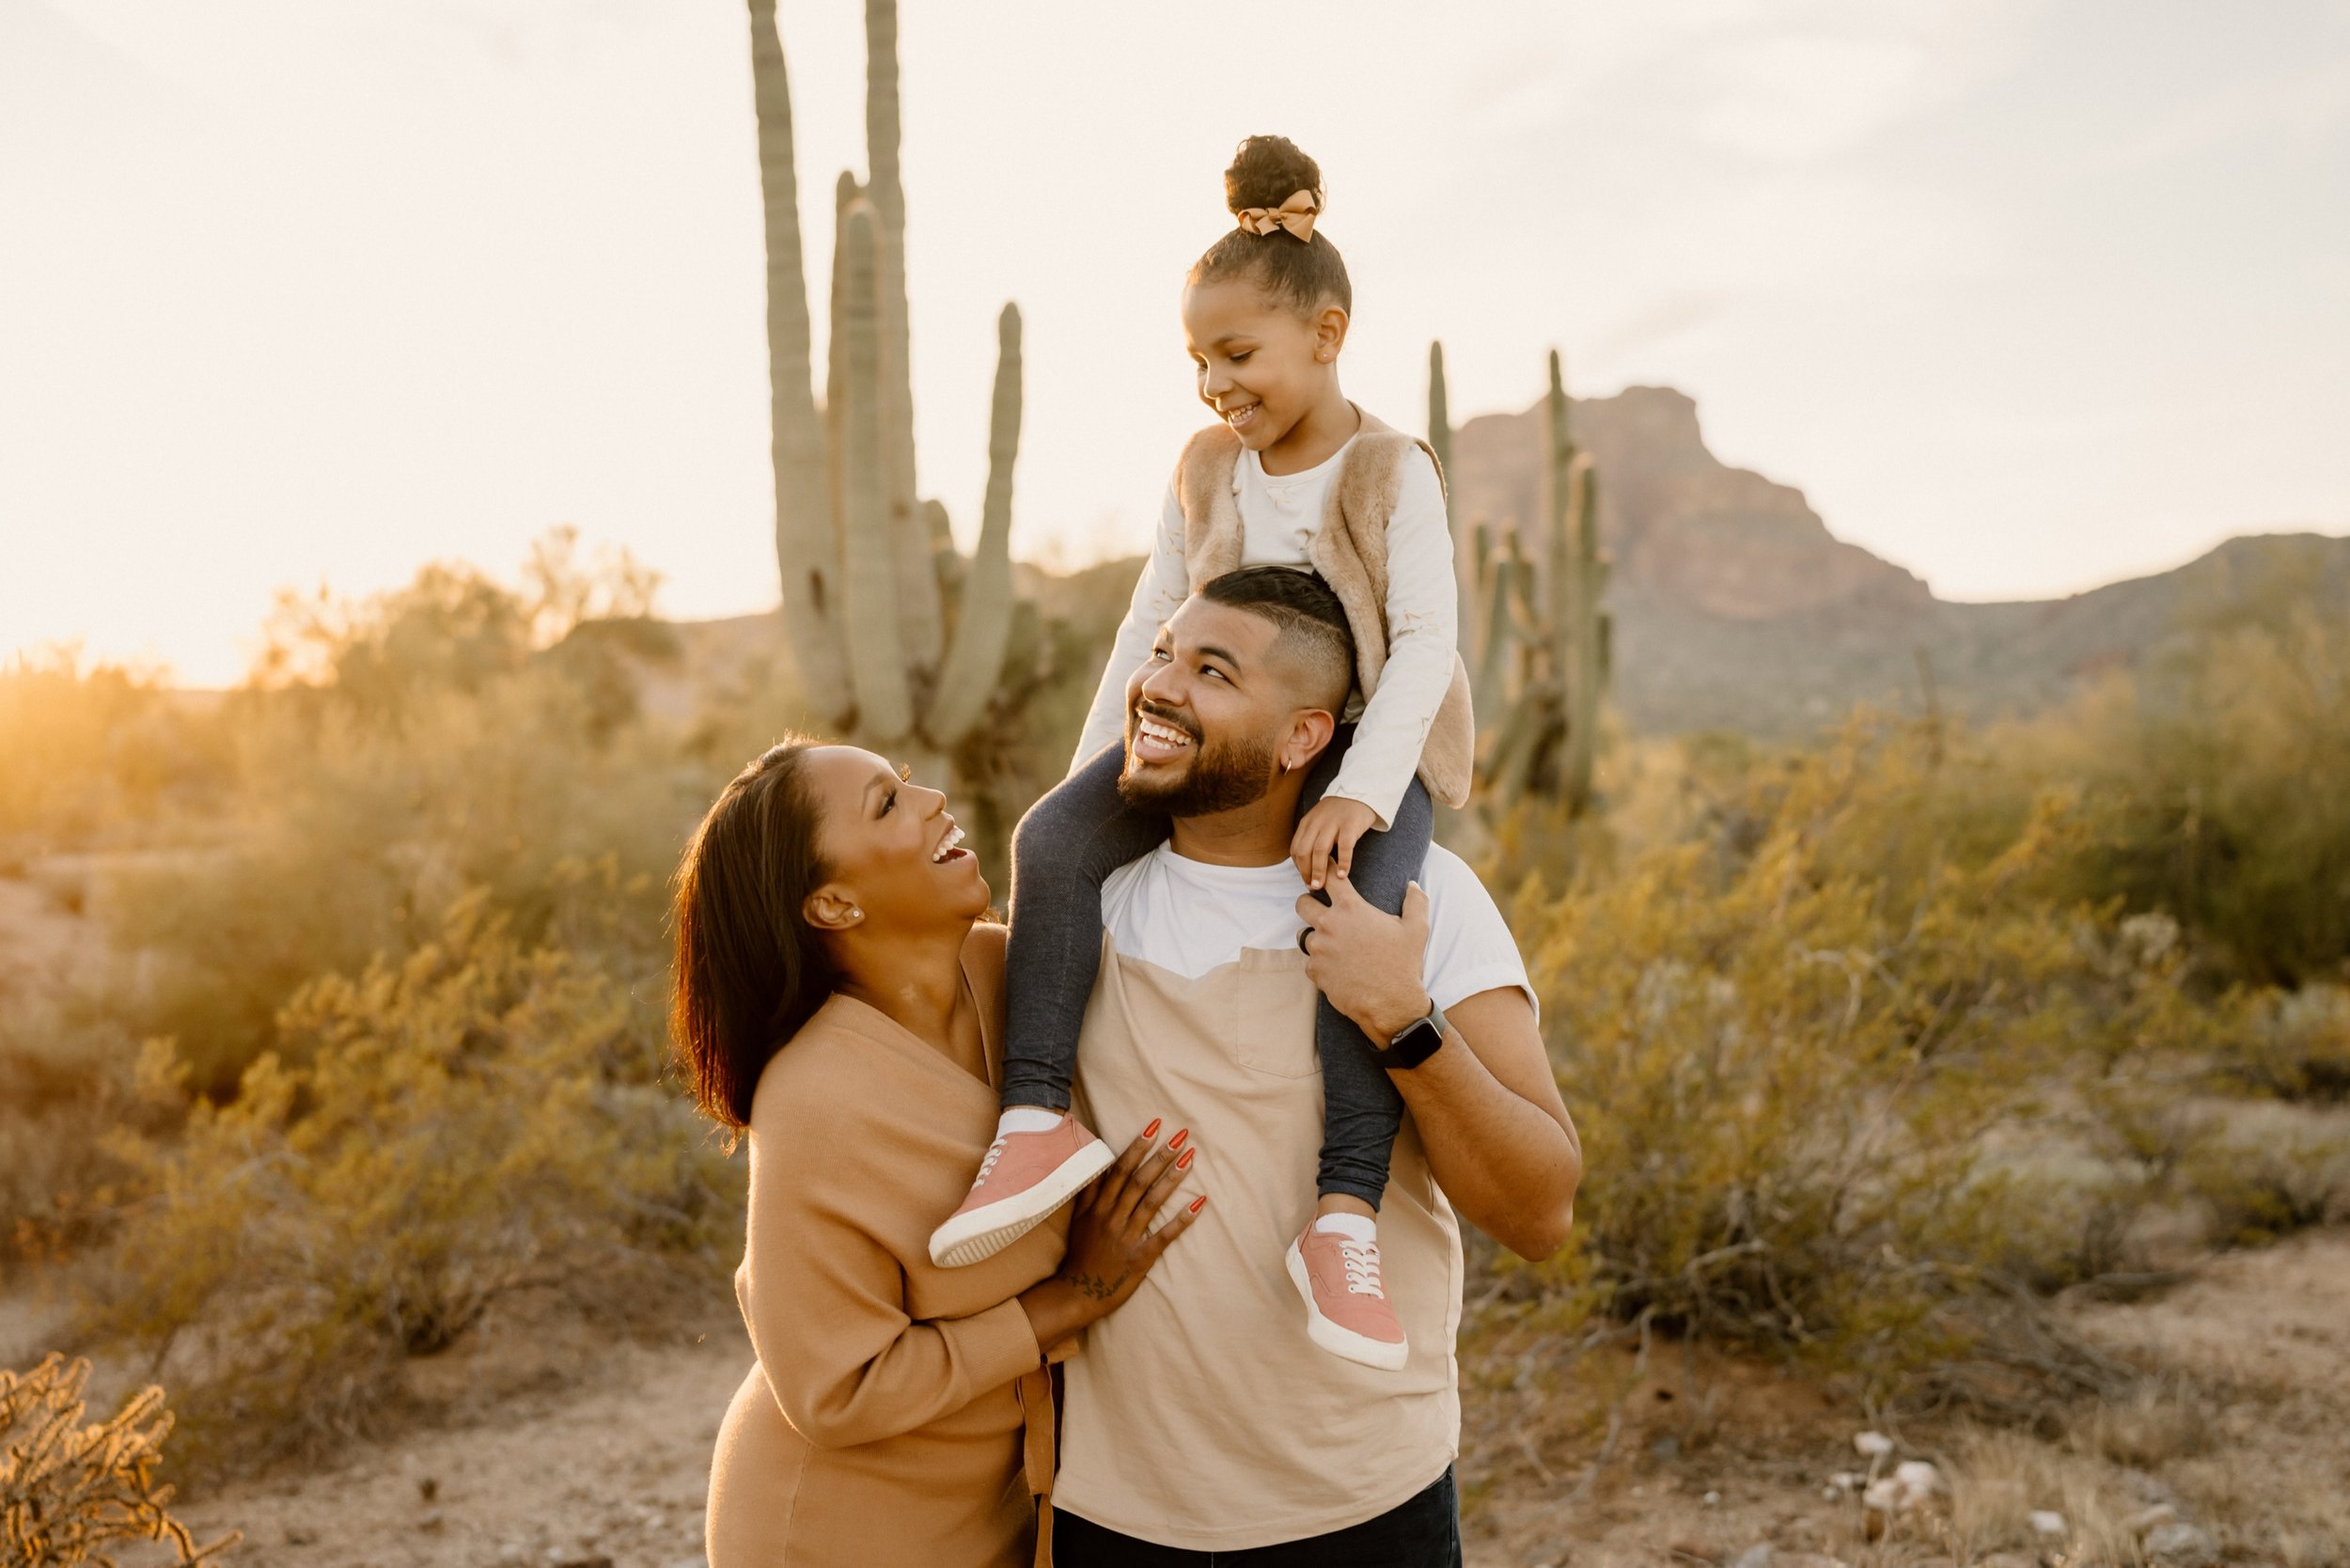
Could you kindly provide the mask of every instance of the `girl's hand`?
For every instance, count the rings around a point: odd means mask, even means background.
[[[1357,840],[1375,826],[1376,815],[1370,806],[1351,798],[1325,796],[1302,816],[1292,838],[1292,855],[1300,875],[1309,887],[1318,890],[1324,886],[1329,861],[1336,855],[1340,875],[1351,875],[1351,857]]]
[[[1168,1245],[1193,1222],[1207,1200],[1204,1195],[1193,1200],[1164,1224],[1152,1229],[1153,1217],[1189,1174],[1197,1153],[1181,1129],[1162,1147],[1154,1147],[1153,1137],[1161,1123],[1155,1121],[1126,1150],[1113,1167],[1076,1199],[1060,1272],[1020,1295],[1042,1350],[1047,1350],[1125,1303]]]

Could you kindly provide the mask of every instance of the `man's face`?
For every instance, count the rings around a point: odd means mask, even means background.
[[[1282,678],[1285,667],[1270,654],[1278,632],[1261,617],[1194,596],[1184,603],[1159,632],[1152,657],[1127,682],[1126,762],[1118,786],[1130,804],[1183,818],[1238,809],[1263,798],[1280,774],[1279,747],[1297,708],[1295,694]]]

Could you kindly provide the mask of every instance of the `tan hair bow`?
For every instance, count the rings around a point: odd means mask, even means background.
[[[1284,229],[1301,241],[1310,241],[1315,222],[1322,208],[1322,196],[1318,191],[1301,189],[1292,194],[1278,208],[1255,207],[1242,210],[1235,214],[1240,227],[1260,237],[1268,236],[1277,229]]]

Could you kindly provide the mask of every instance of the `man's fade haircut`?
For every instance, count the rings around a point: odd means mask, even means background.
[[[1276,647],[1320,677],[1314,696],[1330,699],[1314,703],[1338,713],[1353,690],[1355,673],[1354,635],[1343,605],[1337,594],[1317,573],[1274,563],[1242,567],[1207,582],[1198,591],[1200,598],[1260,617],[1277,627]]]

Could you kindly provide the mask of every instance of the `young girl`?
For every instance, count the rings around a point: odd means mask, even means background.
[[[1319,897],[1332,859],[1369,902],[1397,914],[1432,839],[1431,785],[1451,806],[1465,799],[1473,732],[1456,642],[1453,549],[1434,454],[1356,409],[1340,392],[1336,367],[1349,326],[1352,289],[1337,248],[1314,227],[1324,207],[1318,165],[1284,137],[1248,138],[1224,176],[1228,205],[1239,222],[1190,269],[1183,314],[1201,398],[1223,421],[1194,437],[1168,490],[1154,550],[1119,632],[1068,777],[1030,810],[1016,832],[1002,1121],[967,1199],[930,1243],[940,1264],[979,1262],[1023,1235],[1110,1164],[1110,1151],[1069,1113],[1079,1031],[1099,966],[1104,877],[1166,839],[1167,820],[1121,801],[1128,676],[1150,658],[1158,628],[1199,584],[1191,577],[1218,555],[1209,539],[1221,521],[1225,558],[1205,574],[1268,562],[1324,573],[1345,604],[1355,636],[1361,700],[1309,776],[1291,852],[1301,876]],[[1325,1106],[1316,1214],[1287,1260],[1316,1343],[1353,1361],[1400,1369],[1408,1348],[1380,1280],[1375,1221],[1402,1103],[1371,1041],[1324,998],[1316,1024]],[[1230,559],[1235,509],[1240,559]]]

